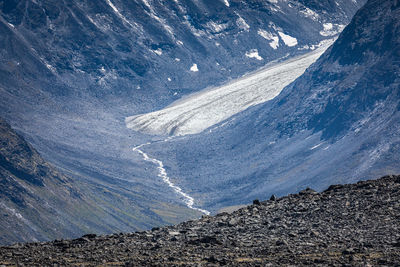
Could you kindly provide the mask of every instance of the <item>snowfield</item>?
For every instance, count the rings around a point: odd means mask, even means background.
[[[316,50],[296,58],[293,58],[283,62],[271,64],[263,69],[257,72],[241,78],[220,87],[206,89],[183,98],[160,110],[144,114],[127,117],[125,120],[127,127],[140,132],[155,135],[164,135],[179,136],[199,133],[212,126],[252,106],[271,100],[279,94],[283,88],[292,82],[304,72],[329,46],[330,42]]]

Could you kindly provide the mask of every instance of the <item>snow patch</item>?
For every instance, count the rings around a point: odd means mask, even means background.
[[[107,4],[111,7],[116,15],[124,22],[130,26],[135,29],[139,28],[138,27],[137,25],[133,25],[130,21],[127,20],[125,16],[123,16],[120,12],[110,0],[106,0]]]
[[[279,46],[279,38],[278,36],[268,32],[262,29],[259,29],[258,32],[258,34],[267,40],[271,41],[269,43],[269,44],[272,48],[276,50]]]
[[[278,33],[281,38],[286,45],[290,47],[296,46],[298,44],[297,39],[289,35],[279,31]]]
[[[188,27],[192,33],[194,35],[198,37],[205,36],[206,34],[206,32],[202,30],[198,29],[191,24],[191,20],[190,16],[186,15],[184,17],[185,19],[184,24],[188,26]]]
[[[300,13],[304,15],[306,17],[310,18],[315,21],[317,21],[319,19],[319,15],[315,12],[312,10],[308,8],[305,8],[305,10],[301,10]]]
[[[94,19],[88,15],[87,16],[87,17],[91,23],[97,27],[100,31],[105,32],[112,29],[111,28],[110,25],[107,23],[105,17],[98,14],[96,14],[96,18]],[[100,20],[100,22],[99,22],[95,20]],[[102,20],[104,21],[101,21]]]
[[[258,54],[258,50],[257,49],[253,49],[251,50],[247,52],[246,51],[246,55],[245,53],[246,57],[250,58],[254,58],[258,60],[263,60],[263,58]]]
[[[325,143],[323,142],[321,143],[320,143],[316,145],[309,149],[312,150],[313,150],[319,147],[323,144]]]
[[[47,63],[45,63],[46,66],[50,71],[55,72],[56,72],[55,66],[54,68],[52,65],[51,65]]]
[[[191,68],[190,67],[190,71],[194,72],[198,72],[199,70],[197,64],[193,64]]]
[[[208,28],[209,28],[215,33],[219,33],[225,30],[228,26],[227,24],[219,24],[215,22],[211,21],[207,23]]]
[[[328,23],[324,23],[323,25],[323,29],[324,30],[320,31],[320,35],[323,36],[327,37],[328,36],[332,36],[336,35],[342,31],[345,27],[345,25],[337,24]]]
[[[160,56],[163,54],[162,49],[160,48],[156,49],[158,50],[153,50],[153,52]]]
[[[40,59],[45,66],[53,73],[56,74],[56,68],[50,64],[49,64],[47,60],[46,60],[42,57],[40,57]],[[32,48],[32,49],[36,54],[36,50]]]
[[[238,19],[236,21],[237,26],[241,29],[245,31],[249,31],[250,27],[247,23],[239,14],[235,12],[235,13],[238,17]]]
[[[167,24],[166,20],[163,19],[157,16],[156,13],[153,8],[149,3],[147,0],[142,0],[143,2],[146,6],[149,9],[150,13],[148,11],[144,11],[148,14],[154,19],[160,23],[164,29],[164,30],[168,32],[173,39],[175,39],[175,36],[173,31],[171,27]]]

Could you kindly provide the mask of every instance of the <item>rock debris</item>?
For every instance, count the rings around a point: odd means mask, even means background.
[[[323,192],[319,193],[308,188],[299,193],[264,201],[254,200],[253,204],[231,213],[221,213],[214,216],[204,216],[200,219],[184,222],[178,225],[159,228],[141,232],[103,236],[89,234],[73,240],[56,240],[52,242],[17,244],[7,247],[0,247],[0,266],[133,266],[274,266],[279,265],[362,266],[375,265],[399,266],[400,256],[400,176],[386,176],[376,180],[364,181],[348,185],[333,185]]]

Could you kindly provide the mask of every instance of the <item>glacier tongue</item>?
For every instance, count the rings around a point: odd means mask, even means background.
[[[212,126],[246,109],[251,106],[265,102],[272,99],[278,95],[284,87],[291,83],[305,71],[327,48],[331,42],[330,42],[317,50],[298,57],[280,63],[276,63],[250,75],[246,76],[222,86],[201,91],[183,98],[160,110],[144,114],[127,117],[125,120],[127,127],[140,132],[155,135],[167,135],[178,136],[199,133]]]

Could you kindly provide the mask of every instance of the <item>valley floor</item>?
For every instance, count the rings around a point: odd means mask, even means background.
[[[184,222],[178,225],[152,229],[148,231],[129,234],[117,234],[106,236],[87,235],[75,240],[60,240],[44,243],[17,244],[10,247],[0,247],[0,266],[66,266],[70,265],[95,266],[168,266],[229,265],[257,266],[267,264],[274,265],[327,265],[342,266],[347,265],[356,266],[379,265],[396,266],[400,261],[400,176],[387,176],[377,180],[365,181],[350,185],[333,185],[323,192],[318,193],[311,189],[306,189],[297,194],[261,202],[255,200],[253,204],[231,213],[221,213],[215,216],[204,216],[198,220]]]

